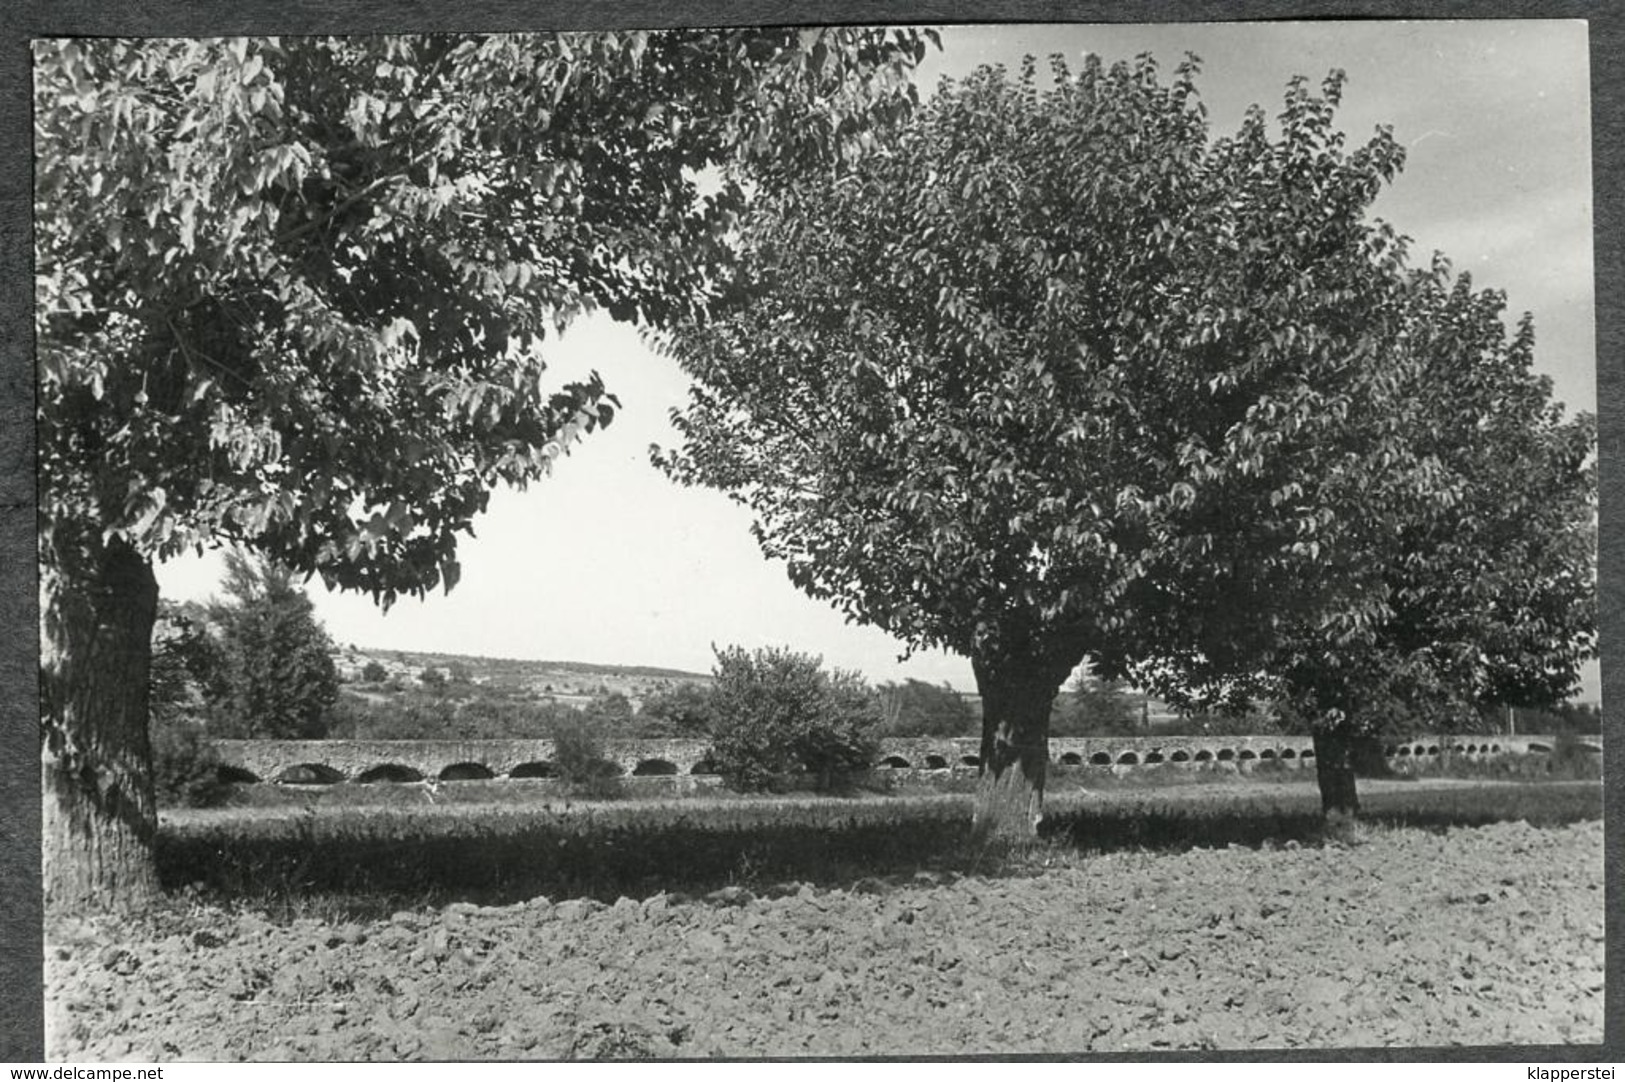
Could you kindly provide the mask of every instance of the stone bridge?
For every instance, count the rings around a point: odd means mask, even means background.
[[[295,783],[454,781],[499,778],[546,778],[554,775],[553,742],[547,739],[425,740],[218,741],[223,776],[232,781]],[[1051,766],[1090,766],[1124,770],[1167,763],[1195,768],[1225,763],[1243,771],[1266,761],[1294,767],[1313,763],[1312,741],[1307,737],[1275,735],[1211,736],[1152,735],[1131,737],[1062,737],[1049,739]],[[704,741],[677,738],[606,741],[605,755],[620,774],[634,776],[715,774]],[[1466,735],[1449,737],[1421,736],[1385,748],[1393,763],[1426,761],[1448,753],[1477,757],[1550,751],[1554,740],[1547,736]],[[974,770],[980,766],[978,737],[884,739],[874,767],[893,770]],[[1601,750],[1601,736],[1583,738],[1584,745],[1595,752]]]

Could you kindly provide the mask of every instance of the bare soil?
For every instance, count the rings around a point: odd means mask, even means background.
[[[1057,857],[1020,875],[867,879],[835,891],[794,884],[726,889],[704,899],[536,900],[494,909],[461,903],[365,923],[303,919],[279,926],[260,914],[178,903],[139,921],[57,920],[46,929],[47,1043],[54,1060],[414,1060],[832,1056],[1591,1043],[1603,1038],[1603,825],[1596,821],[1545,830],[1514,822],[1439,832],[1362,828],[1345,844]]]

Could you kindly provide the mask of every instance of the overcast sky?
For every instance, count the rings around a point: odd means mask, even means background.
[[[1017,68],[1023,55],[1098,53],[1109,62],[1150,50],[1168,70],[1189,50],[1203,60],[1198,84],[1215,134],[1232,132],[1253,101],[1276,115],[1286,81],[1299,72],[1318,82],[1334,66],[1349,73],[1338,123],[1355,143],[1386,122],[1409,150],[1405,172],[1377,203],[1377,213],[1414,239],[1413,262],[1441,249],[1480,286],[1505,290],[1512,319],[1526,309],[1535,313],[1539,363],[1571,410],[1595,410],[1587,40],[1584,22],[1573,21],[1116,25],[951,27],[919,73],[923,93],[986,62]],[[666,413],[684,400],[685,380],[673,363],[651,356],[630,328],[593,318],[552,343],[549,358],[561,380],[596,367],[625,405],[611,427],[590,437],[548,478],[522,493],[501,490],[461,551],[462,581],[453,594],[400,602],[385,615],[363,597],[328,594],[315,579],[309,589],[334,639],[363,646],[494,656],[663,666],[709,672],[712,645],[788,645],[879,680],[908,676],[975,689],[967,661],[941,653],[924,654],[899,665],[900,644],[880,631],[847,625],[835,611],[795,591],[780,565],[765,562],[748,533],[749,515],[716,492],[678,489],[648,464],[649,443],[674,444]],[[218,590],[219,558],[177,560],[158,569],[165,596],[202,599]],[[1584,698],[1598,698],[1597,666],[1588,667]]]

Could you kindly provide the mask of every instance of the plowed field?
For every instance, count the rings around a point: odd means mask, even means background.
[[[839,891],[792,884],[755,894],[733,887],[704,899],[538,900],[492,909],[461,903],[366,923],[272,922],[251,913],[175,906],[139,922],[60,921],[47,929],[47,1050],[54,1059],[457,1060],[599,1057],[842,1056],[1594,1042],[1602,1038],[1604,932],[1602,823],[1541,829],[1517,822],[1441,831],[1369,829],[1355,843],[1083,856],[1021,875],[871,879]]]

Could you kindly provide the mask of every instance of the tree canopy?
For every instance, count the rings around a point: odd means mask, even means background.
[[[388,599],[456,581],[455,544],[498,483],[521,485],[542,475],[577,435],[609,420],[615,403],[599,378],[549,388],[537,343],[589,308],[658,324],[701,309],[747,174],[756,185],[853,155],[873,125],[901,118],[913,99],[906,73],[926,47],[918,32],[748,30],[605,34],[197,40],[46,40],[35,45],[36,202],[42,513],[48,536],[57,524],[81,519],[157,558],[224,540],[247,543],[336,585]],[[696,178],[707,167],[720,171],[719,191],[704,195]]]
[[[1095,61],[1042,92],[1030,68],[1018,82],[990,69],[941,91],[891,152],[828,184],[816,180],[765,200],[747,235],[750,274],[735,281],[725,316],[682,331],[674,348],[698,385],[677,422],[685,446],[659,459],[679,479],[726,489],[756,511],[761,542],[803,588],[919,647],[941,646],[968,656],[1037,649],[1065,660],[1061,679],[1088,652],[1110,673],[1116,646],[1134,636],[1122,612],[1204,611],[1216,626],[1194,631],[1216,665],[1254,637],[1230,614],[1300,578],[1284,572],[1327,560],[1332,522],[1304,477],[1365,385],[1362,361],[1381,341],[1371,324],[1388,286],[1371,253],[1389,240],[1362,215],[1403,154],[1387,133],[1348,154],[1328,126],[1340,79],[1329,79],[1323,99],[1294,84],[1278,141],[1255,109],[1238,136],[1209,145],[1189,61],[1165,87],[1147,58],[1107,69]]]

